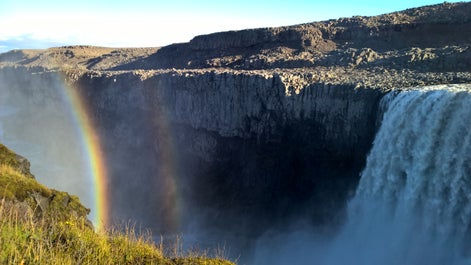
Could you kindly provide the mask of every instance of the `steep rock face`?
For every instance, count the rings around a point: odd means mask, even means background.
[[[168,123],[187,126],[195,130],[208,131],[223,137],[235,137],[243,139],[255,138],[261,141],[278,142],[285,126],[306,121],[317,124],[318,134],[312,136],[321,146],[327,146],[331,153],[343,153],[355,150],[358,145],[365,143],[365,135],[370,134],[372,126],[369,121],[374,117],[378,100],[384,92],[378,89],[358,88],[348,84],[340,85],[320,83],[310,84],[298,84],[298,88],[289,83],[290,78],[297,78],[290,75],[222,72],[209,71],[205,72],[171,72],[156,74],[144,80],[134,73],[126,73],[111,75],[97,73],[81,76],[79,86],[86,88],[87,97],[97,112],[121,114],[137,112],[163,112]]]
[[[232,226],[241,222],[227,222],[228,215],[241,219],[256,218],[275,222],[278,214],[303,213],[319,223],[335,214],[341,207],[349,193],[339,191],[353,189],[374,135],[377,105],[384,92],[378,89],[358,88],[351,85],[339,85],[319,83],[309,84],[295,81],[295,76],[265,73],[201,71],[170,71],[146,76],[128,72],[115,74],[87,73],[74,82],[81,87],[100,127],[115,183],[127,183],[130,177],[125,165],[138,164],[139,168],[132,172],[133,184],[120,186],[113,195],[113,202],[130,212],[121,214],[139,216],[142,208],[149,207],[149,211],[144,211],[147,219],[152,208],[156,220],[168,214],[169,209],[156,209],[168,194],[160,189],[169,183],[161,183],[169,173],[175,178],[187,207],[185,211],[188,215],[215,210],[225,213],[217,217],[208,215],[213,226]],[[171,224],[160,224],[167,228]],[[142,188],[142,182],[148,183]]]
[[[41,72],[33,75],[36,70],[5,68],[0,72],[3,83],[11,82],[4,87],[6,94],[25,99],[38,108],[59,104],[62,98],[48,93],[50,87],[71,86],[81,94],[101,137],[110,171],[110,188],[115,217],[121,219],[137,217],[149,224],[161,223],[156,226],[163,231],[175,229],[171,220],[162,220],[162,216],[168,216],[173,205],[162,206],[162,201],[169,200],[167,179],[163,176],[171,175],[180,186],[173,196],[181,196],[189,216],[205,208],[208,213],[217,210],[226,213],[217,217],[208,214],[208,222],[215,226],[231,226],[241,222],[227,222],[227,215],[236,216],[249,225],[251,219],[263,219],[267,223],[276,219],[279,214],[304,214],[319,223],[335,214],[349,195],[343,190],[353,190],[374,134],[377,104],[385,91],[346,84],[312,83],[307,80],[313,76],[263,72],[194,71],[168,71],[151,73],[129,72],[114,73],[73,71],[63,72]]]
[[[253,74],[213,73],[206,73],[189,75],[183,74],[172,74],[157,76],[145,81],[147,86],[154,86],[159,89],[171,120],[176,123],[186,124],[196,129],[202,129],[215,132],[225,137],[239,137],[243,138],[254,137],[276,137],[280,129],[290,122],[308,120],[318,122],[324,132],[321,140],[334,144],[336,142],[340,145],[355,145],[359,140],[354,138],[360,135],[364,135],[365,122],[364,117],[374,109],[371,105],[378,92],[361,89],[355,89],[347,85],[341,86],[326,84],[320,84],[306,85],[301,91],[291,92],[293,88],[284,83],[284,79],[290,78],[275,74],[271,76]],[[353,133],[354,129],[359,129],[358,134]]]

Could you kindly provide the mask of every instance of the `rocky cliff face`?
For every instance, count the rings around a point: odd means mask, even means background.
[[[171,156],[178,160],[180,183],[186,183],[184,194],[203,206],[231,208],[247,207],[255,209],[276,207],[278,200],[296,203],[296,197],[300,196],[309,201],[314,189],[321,191],[324,185],[353,185],[370,145],[374,132],[377,105],[382,94],[381,90],[355,88],[351,85],[311,84],[296,88],[288,85],[291,77],[274,74],[219,72],[214,71],[196,72],[171,72],[155,74],[147,78],[131,73],[112,75],[82,76],[77,82],[90,90],[88,97],[98,118],[98,124],[104,127],[110,153],[140,164],[157,162],[157,166],[147,165],[142,170],[153,169],[143,175],[161,174],[158,167],[169,162],[165,157]],[[123,145],[139,152],[145,151],[146,157],[138,156]],[[328,171],[342,171],[335,177]],[[344,199],[345,195],[337,195]]]
[[[355,186],[373,139],[379,114],[378,105],[383,95],[389,91],[420,85],[470,82],[470,3],[431,6],[375,17],[360,17],[327,21],[289,27],[228,32],[197,37],[188,43],[172,45],[158,49],[112,49],[81,46],[56,48],[43,51],[14,51],[0,55],[1,63],[0,75],[2,93],[20,95],[39,107],[61,100],[46,88],[65,84],[78,90],[86,102],[102,139],[110,172],[111,201],[114,216],[123,219],[136,218],[162,232],[175,232],[192,222],[183,222],[178,228],[170,216],[179,196],[182,220],[191,220],[198,215],[199,225],[231,231],[235,226],[254,236],[269,226],[285,222],[291,216],[302,217],[319,224],[338,216]],[[171,188],[169,182],[171,176],[178,190]]]
[[[181,184],[180,193],[189,208],[183,212],[193,216],[191,209],[210,211],[224,209],[226,213],[243,219],[262,218],[267,224],[283,212],[300,211],[319,223],[336,212],[348,195],[344,190],[353,190],[374,133],[377,105],[383,93],[381,89],[359,88],[351,84],[311,83],[314,75],[307,73],[290,74],[282,73],[215,71],[168,71],[152,73],[128,72],[105,73],[68,71],[64,73],[48,72],[33,73],[35,70],[4,68],[0,75],[5,85],[4,92],[14,98],[25,98],[39,109],[60,103],[61,98],[48,92],[51,87],[59,86],[64,82],[80,91],[86,101],[100,133],[110,167],[112,204],[116,207],[116,217],[121,219],[138,216],[150,223],[160,220],[171,210],[159,206],[166,195],[163,175],[170,174]],[[240,223],[227,224],[226,218],[208,217],[210,222],[225,226]],[[170,229],[171,220],[159,224],[163,230]],[[31,123],[36,123],[42,117],[35,117]]]

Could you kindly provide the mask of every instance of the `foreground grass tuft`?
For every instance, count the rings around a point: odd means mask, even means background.
[[[0,236],[0,264],[7,264],[168,264],[163,257],[161,251],[143,238],[129,238],[124,235],[99,234],[94,231],[84,222],[80,220],[71,220],[52,224],[48,222],[39,222],[32,216],[26,218],[20,217],[18,211],[8,203],[3,203],[1,211]]]
[[[38,222],[33,215],[27,218],[21,217],[13,205],[3,201],[0,210],[0,264],[119,264],[176,264],[163,257],[161,249],[157,248],[147,237],[137,237],[131,234],[122,234],[115,232],[96,233],[81,219],[58,222],[54,224],[44,221]]]
[[[3,199],[0,203],[0,264],[65,264],[154,264],[177,265],[234,265],[230,262],[219,258],[211,258],[195,254],[185,257],[176,257],[168,258],[163,255],[162,245],[157,246],[153,241],[150,234],[139,235],[131,228],[125,229],[126,233],[115,230],[111,230],[104,232],[96,232],[81,218],[53,223],[46,219],[38,220],[32,213],[28,216],[22,216],[23,212],[17,209],[16,205]]]

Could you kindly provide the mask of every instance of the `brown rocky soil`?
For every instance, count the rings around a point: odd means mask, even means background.
[[[213,71],[225,72],[242,71],[263,72],[267,74],[278,73],[302,77],[303,83],[322,82],[372,84],[381,85],[383,89],[401,86],[467,82],[470,78],[471,64],[471,3],[446,3],[423,7],[371,17],[358,16],[285,27],[253,29],[215,33],[196,37],[188,43],[175,44],[160,48],[110,48],[86,46],[72,46],[52,48],[45,50],[14,50],[0,55],[0,66],[17,66],[36,67],[40,69],[55,70],[136,71],[147,77],[157,72],[173,70],[186,72]],[[411,78],[417,81],[407,81]]]

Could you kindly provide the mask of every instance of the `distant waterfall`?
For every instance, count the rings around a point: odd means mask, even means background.
[[[442,265],[471,264],[471,91],[467,91],[464,84],[451,86],[438,86],[402,92],[396,95],[389,95],[383,101],[386,109],[381,126],[377,134],[354,198],[349,202],[347,223],[328,251],[324,264],[399,265]]]

